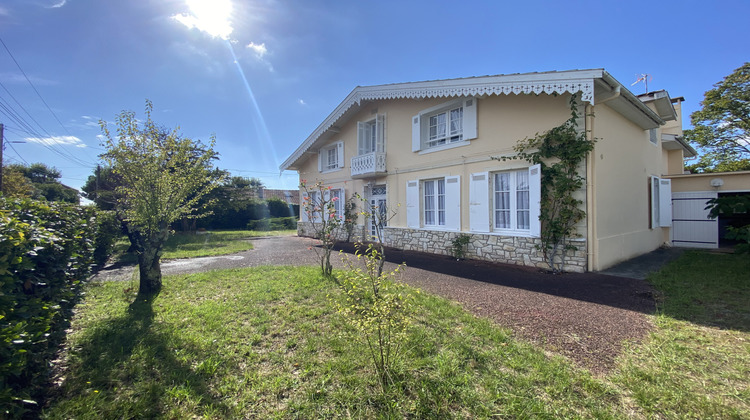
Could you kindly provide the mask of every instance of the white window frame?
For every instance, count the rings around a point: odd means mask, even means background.
[[[530,213],[530,188],[528,170],[523,170],[492,172],[490,182],[491,194],[492,218],[491,227],[492,231],[512,235],[523,234],[527,235],[531,232]],[[503,190],[502,193],[508,194],[508,207],[500,209],[498,205],[498,195],[501,191],[498,188],[498,178],[505,175],[508,177],[508,190]],[[508,227],[504,227],[498,226],[498,212],[508,212]],[[519,212],[528,213],[526,227],[519,226]],[[519,207],[519,194],[525,193],[526,197],[525,202],[526,208]],[[521,178],[525,178],[526,184],[525,189],[521,189],[519,183]]]
[[[334,188],[330,190],[330,200],[337,196],[337,200],[333,201],[334,209],[335,213],[335,217],[341,220],[345,219],[344,218],[344,204],[346,199],[345,194],[345,190],[342,188]]]
[[[318,159],[318,169],[320,173],[326,173],[341,170],[344,166],[344,145],[342,140],[323,147],[319,150]],[[335,157],[335,162],[331,162],[331,157]]]
[[[385,152],[385,114],[377,114],[374,118],[367,121],[358,122],[358,139],[357,143],[358,147],[358,156],[364,155],[377,152]]]
[[[422,181],[421,196],[422,222],[425,227],[434,227],[445,226],[446,221],[445,214],[445,178],[438,178]],[[431,193],[428,197],[428,189]],[[429,218],[427,212],[431,215]]]
[[[460,176],[433,177],[415,180],[407,181],[406,200],[407,225],[409,228],[448,231],[459,231],[461,227],[461,185]],[[430,219],[427,215],[428,206],[434,217]],[[426,194],[427,190],[425,185],[430,185],[431,194]],[[442,200],[440,200],[440,188],[442,184]]]
[[[658,146],[659,142],[657,128],[653,128],[648,130],[649,141],[652,145],[657,146]]]
[[[471,232],[521,237],[539,237],[541,233],[541,224],[539,220],[541,201],[541,165],[534,165],[523,169],[508,169],[474,173],[469,175],[469,227]],[[529,229],[518,229],[517,216],[518,207],[517,203],[510,206],[512,221],[509,229],[496,227],[495,218],[496,207],[495,196],[495,175],[505,173],[518,173],[523,171],[528,173],[528,213]],[[511,176],[511,187],[510,196],[514,197],[512,201],[517,201],[517,176]]]
[[[427,153],[468,145],[469,141],[477,137],[477,98],[470,97],[457,99],[423,110],[417,115],[412,118],[412,152]],[[460,114],[460,118],[452,120],[454,113]],[[440,115],[444,116],[443,122],[439,121]],[[452,130],[456,126],[461,128]],[[439,130],[442,125],[443,131]]]

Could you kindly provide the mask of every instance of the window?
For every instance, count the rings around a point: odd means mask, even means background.
[[[460,176],[448,176],[443,178],[407,181],[406,202],[407,226],[411,228],[439,228],[447,230],[460,230],[460,202]]]
[[[335,188],[324,191],[322,200],[320,191],[309,191],[309,204],[314,222],[320,222],[322,217],[329,217],[329,207],[323,207],[323,201],[329,201],[333,204],[333,208],[335,217],[342,219],[344,215],[345,189],[341,188]],[[305,208],[301,208],[302,221],[309,221],[309,216],[305,210]]]
[[[493,177],[494,203],[493,204],[494,210],[493,229],[530,230],[530,201],[529,174],[527,170],[521,171],[495,173]]]
[[[424,225],[429,226],[445,226],[445,179],[439,179],[437,180],[423,181],[423,191]]]
[[[535,165],[526,169],[500,172],[484,172],[471,174],[469,188],[469,216],[470,230],[474,232],[496,232],[512,236],[524,236],[539,237],[541,225],[539,221],[541,188],[541,170],[540,165]]]
[[[342,219],[344,218],[344,204],[345,198],[343,189],[331,189],[330,192],[330,196],[333,203],[335,217]]]
[[[657,145],[658,145],[657,132],[657,130],[655,129],[650,129],[649,132],[649,140],[652,144]]]
[[[379,113],[375,119],[365,122],[358,122],[358,155],[364,155],[376,152],[384,152],[385,148],[385,141],[384,137],[385,129],[385,115]]]
[[[434,147],[443,144],[457,142],[463,140],[463,131],[462,127],[463,111],[463,106],[451,110],[433,115],[429,117],[429,135],[427,143],[427,147]]]
[[[341,169],[344,165],[343,146],[343,142],[339,141],[321,149],[319,153],[318,168],[320,172],[327,172]]]
[[[416,152],[430,149],[439,150],[446,148],[464,145],[464,141],[473,139],[477,137],[477,129],[476,98],[464,98],[445,103],[425,110],[413,117],[412,138],[412,150]]]

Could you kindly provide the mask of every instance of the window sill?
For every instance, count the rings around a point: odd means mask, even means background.
[[[467,140],[456,142],[438,146],[420,150],[418,153],[419,155],[431,153],[445,150],[452,149],[458,147],[468,146],[471,142]]]
[[[322,174],[323,174],[335,172],[340,171],[344,168],[342,167],[338,167],[338,168],[323,170],[319,172]]]

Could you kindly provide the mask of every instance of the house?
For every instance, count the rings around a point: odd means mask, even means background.
[[[274,198],[286,202],[287,204],[298,205],[300,204],[299,195],[299,190],[288,190],[274,189],[260,188],[258,192],[259,198],[265,200]]]
[[[681,139],[681,98],[672,99],[664,90],[636,96],[603,69],[552,72],[503,75],[356,87],[280,166],[282,170],[297,170],[301,179],[323,182],[337,198],[337,214],[341,214],[341,201],[358,192],[372,205],[397,210],[384,232],[386,246],[450,255],[451,241],[459,234],[471,235],[467,256],[471,258],[541,267],[546,266],[538,247],[541,226],[539,220],[540,168],[520,159],[498,160],[492,157],[513,157],[516,143],[559,125],[571,117],[570,99],[576,95],[579,130],[597,143],[579,172],[586,180],[586,186],[578,194],[586,214],[571,242],[577,249],[566,257],[566,271],[597,271],[672,242],[671,182],[683,169],[683,160],[697,153]],[[304,215],[298,226],[299,235],[311,236],[310,222]],[[360,230],[365,237],[372,229],[372,221],[359,219]]]

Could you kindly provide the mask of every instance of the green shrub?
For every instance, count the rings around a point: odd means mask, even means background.
[[[122,228],[121,223],[117,218],[114,211],[98,211],[96,216],[97,226],[97,233],[95,241],[94,257],[94,261],[97,266],[104,266],[111,255],[113,251],[115,243],[122,234]]]
[[[80,283],[89,275],[93,258],[97,224],[94,209],[58,202],[45,202],[29,200],[13,200],[0,197],[0,418],[15,418],[28,415],[28,411],[37,407],[48,373],[48,362],[56,349],[72,314],[72,308],[80,293]]]
[[[258,220],[252,220],[248,222],[247,227],[248,230],[260,231],[281,230],[293,230],[297,228],[297,219],[294,217],[280,217],[278,218],[269,218]]]

